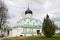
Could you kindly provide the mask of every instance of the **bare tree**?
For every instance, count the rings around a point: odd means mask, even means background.
[[[3,1],[0,1],[0,28],[2,28],[2,24],[3,26],[6,21],[7,17],[7,12],[8,10],[6,6]]]

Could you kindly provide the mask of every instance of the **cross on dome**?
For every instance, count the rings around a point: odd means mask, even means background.
[[[25,14],[32,14],[32,12],[29,7],[29,0],[27,0],[28,2],[28,7],[26,11],[25,10]]]

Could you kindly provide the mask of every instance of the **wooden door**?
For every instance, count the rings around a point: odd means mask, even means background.
[[[37,34],[39,37],[40,33],[40,30],[37,30]]]
[[[8,29],[7,34],[9,37],[9,31]]]

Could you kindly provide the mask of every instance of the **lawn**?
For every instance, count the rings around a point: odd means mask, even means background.
[[[5,40],[60,40],[60,35],[56,35],[50,38],[47,38],[43,36],[38,36],[26,37],[19,37],[7,38],[2,39]]]

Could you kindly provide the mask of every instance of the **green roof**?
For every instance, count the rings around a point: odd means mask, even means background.
[[[36,34],[36,32],[22,32],[22,34]]]
[[[12,30],[12,27],[7,26],[5,29],[8,30]]]
[[[0,27],[0,31],[3,31],[2,27],[1,29]]]
[[[60,27],[58,27],[57,30],[60,30]]]
[[[17,22],[16,26],[18,26],[16,27],[17,28],[17,27],[23,27],[23,28],[39,28],[39,29],[42,28],[42,23],[40,22],[40,20],[37,20],[31,17],[31,18],[23,18],[19,20],[19,21]],[[39,24],[38,25],[35,25],[33,24],[33,25],[32,24],[25,24],[25,23],[22,23],[25,22],[27,19],[30,20],[30,22],[34,20],[36,22],[38,23],[39,22]],[[22,22],[22,21],[24,21]]]
[[[36,22],[40,21],[41,22],[40,20],[37,20],[31,17],[32,18],[23,18],[19,20],[19,22],[23,20],[24,21],[26,21],[26,19],[29,19],[31,23],[32,20],[35,20]]]
[[[42,25],[30,25],[24,24],[22,25],[17,25],[17,27],[28,28],[38,28],[38,29],[42,28]]]

